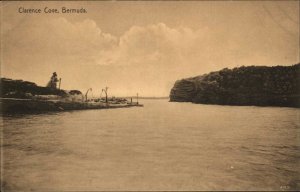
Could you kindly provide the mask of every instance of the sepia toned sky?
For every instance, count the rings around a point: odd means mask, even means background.
[[[93,88],[93,96],[99,96],[102,88],[108,86],[110,95],[119,96],[126,96],[135,95],[138,91],[141,96],[168,96],[171,88],[176,80],[188,77],[199,75],[227,67],[231,68],[246,65],[291,65],[299,62],[299,1],[172,1],[124,1],[110,1],[72,2],[1,2],[1,38],[2,44],[1,77],[32,81],[42,86],[46,85],[55,70],[62,79],[62,89],[78,89],[84,92],[89,88]],[[88,12],[83,14],[60,13],[62,8],[84,8]],[[42,13],[33,14],[19,13],[19,7],[41,9]],[[59,13],[43,13],[45,7],[59,9]]]

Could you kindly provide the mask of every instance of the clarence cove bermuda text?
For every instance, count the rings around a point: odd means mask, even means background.
[[[57,8],[46,7],[42,8],[31,8],[19,7],[18,10],[19,13],[28,14],[39,14],[43,13],[50,14],[61,14],[59,13],[76,14],[87,13],[87,10],[84,8],[69,8],[65,7]]]

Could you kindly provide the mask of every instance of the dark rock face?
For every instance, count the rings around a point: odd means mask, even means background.
[[[182,79],[184,80],[180,80],[176,81],[174,86],[172,90],[170,95],[171,101],[183,101],[181,102],[187,101],[191,102],[196,95],[196,85],[194,81],[189,79]]]
[[[230,69],[226,68],[220,71],[214,72],[200,76],[177,81],[171,91],[170,96],[170,101],[181,102],[190,102],[208,104],[235,105],[246,105],[269,106],[277,106],[300,107],[300,63],[292,66],[277,66],[273,67],[257,66],[253,66]]]

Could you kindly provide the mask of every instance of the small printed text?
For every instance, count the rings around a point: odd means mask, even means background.
[[[42,8],[31,8],[19,7],[18,9],[18,13],[25,14],[40,14],[44,13],[47,14],[61,14],[59,13],[66,14],[82,14],[87,13],[87,10],[84,8],[72,8],[62,7],[59,9],[57,8],[45,7],[41,9]]]

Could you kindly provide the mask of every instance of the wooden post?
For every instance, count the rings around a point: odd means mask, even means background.
[[[59,80],[59,88],[58,88],[60,91],[61,81],[61,77]]]
[[[108,103],[108,97],[107,93],[108,87],[104,88],[106,89],[105,94],[106,92],[106,103]]]
[[[107,91],[109,87],[104,87],[106,88],[101,90],[104,91],[106,95],[106,104],[108,104],[108,96]]]

